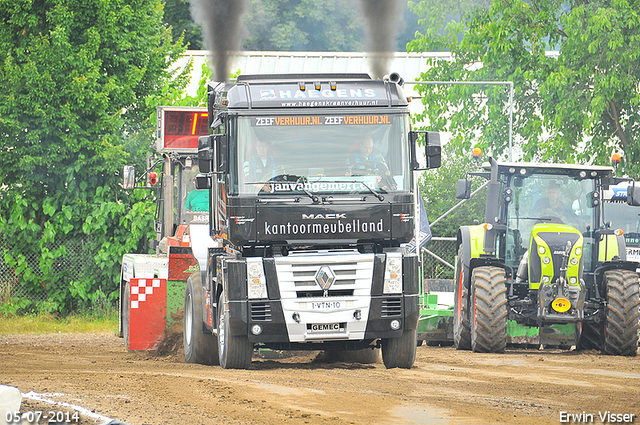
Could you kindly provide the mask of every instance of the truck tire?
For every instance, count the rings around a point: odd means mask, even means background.
[[[458,260],[456,265],[454,287],[454,307],[453,330],[453,339],[454,347],[458,350],[471,350],[471,340],[468,303],[468,289],[465,285],[464,268],[462,265],[462,244],[458,251]]]
[[[417,329],[409,330],[405,329],[401,337],[397,338],[382,339],[382,356],[384,365],[387,369],[394,368],[401,368],[410,369],[413,365],[415,361],[417,348]]]
[[[206,332],[203,328],[203,307],[201,277],[199,272],[193,274],[189,277],[186,285],[185,298],[183,328],[183,333],[185,360],[189,363],[195,363],[209,365],[218,365],[218,345],[216,336]]]
[[[611,270],[604,273],[604,280],[606,291],[607,303],[605,319],[603,353],[610,355],[637,356],[638,343],[639,313],[638,307],[640,303],[639,295],[638,276],[635,272],[626,270]]]
[[[229,315],[228,304],[226,301],[226,295],[223,290],[218,300],[218,349],[220,365],[225,369],[247,369],[250,367],[253,350],[253,345],[248,339],[247,335],[234,336],[230,335],[229,326]]]
[[[476,267],[472,272],[471,283],[471,302],[472,306],[471,337],[471,345],[474,352],[504,353],[506,347],[507,339],[507,318],[506,279],[504,269],[490,266]]]

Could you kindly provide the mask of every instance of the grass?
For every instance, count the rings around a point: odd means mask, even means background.
[[[0,335],[19,334],[39,334],[62,333],[102,333],[106,332],[113,333],[118,329],[118,316],[117,311],[104,314],[89,314],[75,315],[64,317],[57,317],[51,314],[14,315],[0,313]]]

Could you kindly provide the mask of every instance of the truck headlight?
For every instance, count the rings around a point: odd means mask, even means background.
[[[385,268],[384,283],[383,293],[387,294],[398,293],[402,293],[402,258],[401,254],[391,253],[387,255]]]
[[[249,299],[254,299],[267,298],[266,280],[263,266],[261,258],[247,258],[247,293]]]

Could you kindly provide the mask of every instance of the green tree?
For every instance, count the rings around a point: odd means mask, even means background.
[[[486,194],[483,190],[444,217],[438,219],[460,201],[455,198],[456,192],[456,183],[458,179],[464,179],[469,171],[480,171],[479,165],[474,162],[468,153],[458,148],[459,144],[456,140],[444,145],[442,152],[442,166],[435,170],[430,170],[423,173],[418,182],[430,222],[434,223],[431,230],[434,236],[449,237],[455,237],[460,225],[467,225],[472,224],[474,220],[484,221],[485,204]],[[473,179],[473,190],[477,189],[485,180],[478,177]]]
[[[348,51],[359,50],[362,37],[362,29],[361,24],[358,20],[358,2],[346,0],[329,0],[321,2],[310,0],[252,0],[244,21],[248,31],[248,36],[243,43],[244,48],[248,50],[271,50]]]
[[[525,160],[608,164],[612,150],[623,152],[623,171],[636,178],[640,173],[640,145],[637,140],[640,127],[640,4],[637,0],[587,1],[535,0],[527,2],[520,0],[496,0],[488,7],[478,6],[465,13],[459,22],[451,21],[442,37],[420,36],[408,45],[410,51],[442,50],[452,52],[452,61],[431,61],[432,68],[421,77],[425,80],[450,81],[472,81],[505,80],[514,82],[515,91],[514,140],[518,141]],[[477,144],[495,156],[505,154],[508,143],[508,92],[504,87],[469,86],[423,86],[426,117],[433,129],[450,129],[465,149]],[[557,55],[547,53],[557,48]]]
[[[251,0],[243,21],[245,29],[243,37],[243,47],[248,50],[280,51],[284,50],[313,51],[361,51],[363,47],[364,32],[363,27],[365,23],[361,16],[359,1],[339,0],[329,0],[325,2],[306,0]],[[189,9],[189,0],[166,0],[164,22],[171,27],[174,42],[184,36],[184,43],[191,49],[202,49],[202,32],[200,27],[194,22]],[[399,29],[397,40],[398,51],[406,51],[406,44],[414,39],[416,32],[421,28],[418,22],[418,16],[409,9],[405,8],[402,23]]]
[[[173,41],[177,42],[182,38],[187,49],[196,50],[201,50],[203,41],[201,28],[193,21],[190,10],[190,0],[165,0],[164,13],[163,21],[171,27]]]
[[[156,114],[146,100],[152,94],[173,92],[176,85],[184,83],[184,75],[176,77],[166,70],[184,50],[180,42],[172,44],[170,30],[162,24],[162,0],[87,0],[70,2],[65,0],[17,0],[0,2],[0,131],[0,234],[17,245],[14,251],[1,253],[5,262],[21,279],[21,283],[44,289],[52,296],[49,309],[66,311],[78,302],[88,304],[106,296],[116,297],[121,254],[145,248],[144,243],[152,230],[153,211],[150,203],[137,194],[131,196],[121,190],[119,173],[126,161],[142,166],[153,128],[149,119]],[[93,257],[85,259],[90,273],[85,276],[63,276],[55,271],[55,259],[68,254],[65,246],[50,250],[56,238],[86,240]],[[35,254],[40,260],[35,264],[27,262],[27,253]]]

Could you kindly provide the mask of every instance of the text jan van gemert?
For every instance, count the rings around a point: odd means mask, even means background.
[[[616,413],[608,411],[593,413],[588,413],[584,412],[580,413],[571,413],[564,411],[560,411],[560,423],[595,423],[597,419],[598,421],[604,424],[611,423],[634,423],[638,417],[638,414],[622,413]]]

